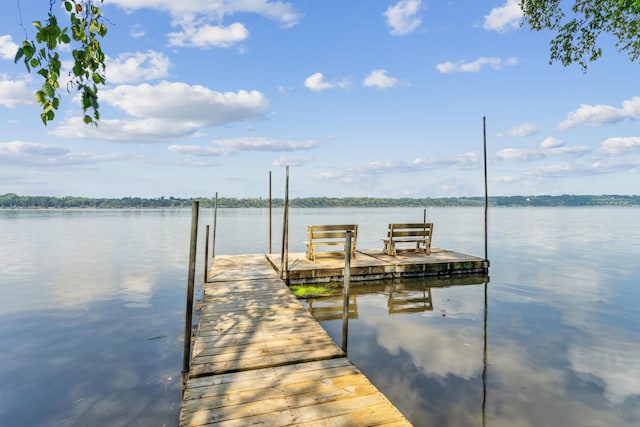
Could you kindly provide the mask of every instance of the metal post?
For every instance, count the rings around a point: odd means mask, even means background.
[[[272,252],[272,173],[273,172],[269,171],[269,254],[273,253]]]
[[[483,131],[484,165],[484,184],[485,194],[484,217],[484,235],[485,243],[484,247],[485,251],[485,261],[488,261],[488,194],[487,171],[487,153],[486,130],[486,118],[487,117],[483,116]]]
[[[210,226],[206,225],[205,247],[204,262],[204,271],[203,282],[205,283],[207,282],[208,272],[208,266],[209,260],[208,256],[209,246],[209,242]]]
[[[192,216],[190,244],[189,265],[188,274],[187,293],[185,315],[185,325],[184,344],[182,374],[182,393],[185,389],[189,370],[191,347],[191,338],[193,307],[193,301],[195,274],[196,255],[197,243],[198,216],[199,212],[199,202],[194,200],[192,204]]]
[[[342,350],[347,354],[348,334],[349,308],[350,280],[350,262],[351,256],[352,234],[351,230],[346,232],[345,251],[345,263],[344,272],[343,295],[343,305],[342,328]]]
[[[285,200],[284,206],[283,225],[282,245],[281,256],[281,261],[280,278],[288,280],[289,279],[288,274],[288,215],[289,193],[289,166],[286,166]],[[286,268],[286,274],[284,273]]]
[[[213,227],[212,248],[212,253],[211,257],[213,262],[215,255],[216,236],[217,224],[217,219],[218,197],[218,192],[216,192],[215,195],[214,213],[213,218]]]

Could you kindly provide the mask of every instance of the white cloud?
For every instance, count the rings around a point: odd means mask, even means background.
[[[564,145],[564,143],[563,142],[552,137],[546,137],[541,144],[541,148],[544,149],[550,149],[560,147]]]
[[[0,75],[0,105],[11,108],[21,105],[29,105],[34,103],[34,92],[28,86],[26,80],[9,80],[5,75]]]
[[[510,57],[504,60],[496,57],[481,57],[471,62],[458,61],[454,63],[450,61],[443,63],[436,64],[436,69],[442,73],[467,72],[475,73],[480,71],[482,67],[486,65],[491,67],[492,69],[497,70],[503,69],[506,66],[512,66],[518,64],[518,59],[515,57]]]
[[[183,25],[182,31],[168,34],[170,46],[207,48],[214,47],[228,48],[249,38],[249,31],[243,24],[236,22],[226,27],[222,26],[215,26],[207,24],[200,26]]]
[[[101,119],[98,128],[84,125],[80,120],[69,120],[51,132],[55,135],[80,138],[92,138],[113,141],[127,141],[160,142],[194,134],[198,128],[218,126],[238,121],[263,118],[268,111],[268,101],[259,91],[244,91],[220,93],[198,85],[188,85],[184,83],[161,82],[157,84],[124,85],[111,89],[101,91],[100,98],[102,102],[121,109],[137,119],[117,120]]]
[[[52,168],[59,167],[65,167],[84,166],[105,161],[121,160],[125,156],[120,153],[96,154],[77,152],[72,152],[65,148],[46,144],[21,141],[12,141],[8,142],[0,142],[0,163],[9,164],[13,166],[42,167]]]
[[[164,78],[168,76],[168,71],[171,63],[168,57],[162,53],[150,50],[145,53],[140,52],[134,53],[127,53],[120,55],[115,59],[108,59],[106,66],[106,75],[108,83],[134,83],[140,81],[146,81]]]
[[[496,7],[491,10],[489,14],[484,17],[483,29],[488,30],[503,32],[515,29],[519,27],[523,14],[522,10],[516,0],[506,0],[505,4],[499,7]]]
[[[524,123],[515,126],[510,129],[504,134],[500,133],[498,136],[524,137],[530,136],[537,133],[538,129],[536,125],[531,123]]]
[[[262,93],[256,91],[218,92],[199,85],[190,85],[183,83],[166,81],[155,85],[143,84],[135,86],[131,85],[124,85],[101,92],[101,101],[121,109],[133,116],[138,117],[156,118],[170,121],[190,123],[200,127],[216,126],[246,119],[263,118],[268,108],[268,102]]]
[[[548,137],[542,141],[538,149],[524,149],[506,148],[495,153],[492,157],[502,160],[531,161],[545,158],[558,157],[579,157],[589,153],[589,148],[582,146],[570,147],[566,147],[563,142],[552,137]]]
[[[19,48],[17,44],[13,42],[11,35],[0,36],[0,58],[13,61],[17,52]]]
[[[369,87],[375,87],[383,89],[388,88],[395,86],[398,82],[398,78],[388,76],[387,71],[382,69],[378,69],[371,72],[363,81],[363,85]]]
[[[132,11],[144,8],[166,11],[173,17],[175,23],[191,19],[197,16],[205,17],[211,21],[221,22],[227,16],[239,13],[254,13],[281,23],[285,27],[296,25],[300,17],[291,4],[280,1],[273,2],[268,0],[252,0],[240,1],[218,0],[199,1],[193,0],[178,1],[172,0],[109,0],[110,4],[116,5],[127,11]]]
[[[306,78],[304,83],[307,88],[313,91],[319,92],[320,91],[336,87],[335,83],[325,82],[324,80],[324,76],[321,72],[317,72]]]
[[[275,160],[271,165],[275,167],[290,166],[295,167],[303,166],[311,161],[313,159],[310,157],[286,156],[282,156]]]
[[[417,27],[421,24],[421,19],[419,15],[421,4],[421,0],[401,0],[393,6],[390,6],[383,14],[386,18],[387,23],[391,28],[390,34],[395,35],[405,35],[415,31]]]
[[[636,120],[640,118],[640,97],[636,96],[628,100],[623,101],[622,108],[617,108],[607,105],[591,105],[583,104],[575,111],[568,114],[567,119],[559,124],[558,128],[562,130],[566,130],[584,125],[595,126],[601,126],[605,124],[609,124],[618,122],[628,118]]]
[[[178,152],[182,154],[201,156],[217,156],[230,155],[240,151],[279,152],[304,150],[313,148],[321,144],[317,141],[313,140],[280,140],[256,137],[250,138],[238,138],[224,139],[212,141],[211,146],[187,145],[172,145],[167,148],[171,151]]]
[[[611,156],[618,155],[630,151],[640,150],[640,137],[613,137],[605,140],[601,145],[599,152],[604,155]]]

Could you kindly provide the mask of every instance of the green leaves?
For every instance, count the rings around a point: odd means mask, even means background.
[[[59,27],[58,19],[53,13],[54,0],[50,0],[50,7],[48,17],[45,21],[33,21],[32,25],[36,31],[35,40],[25,40],[15,55],[14,62],[23,61],[28,71],[34,70],[43,80],[42,86],[35,94],[35,99],[42,107],[41,119],[45,125],[50,121],[55,119],[55,111],[60,107],[60,98],[58,94],[60,76],[62,65],[58,52],[62,45],[73,45],[72,53],[73,65],[69,73],[70,79],[67,89],[76,88],[81,94],[81,106],[83,110],[83,122],[96,124],[99,119],[98,85],[105,85],[105,56],[102,50],[99,39],[108,33],[100,7],[93,5],[98,1],[103,4],[104,0],[65,0],[63,6],[71,27]]]
[[[627,53],[632,63],[640,59],[640,0],[574,0],[571,8],[567,13],[563,10],[559,0],[518,0],[524,14],[524,22],[530,25],[532,29],[537,31],[550,30],[556,34],[550,43],[550,62],[559,61],[565,66],[577,62],[585,73],[589,63],[599,59],[602,55],[602,48],[598,45],[600,35],[608,35],[613,37],[615,45],[619,51]]]

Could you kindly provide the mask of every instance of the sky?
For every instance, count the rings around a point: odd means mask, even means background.
[[[97,127],[83,124],[77,93],[65,91],[56,120],[44,127],[33,95],[42,82],[13,59],[21,41],[35,35],[30,23],[47,17],[47,2],[16,0],[6,3],[0,23],[0,194],[100,197],[214,197],[268,197],[270,173],[274,197],[284,197],[286,166],[289,166],[289,197],[454,197],[484,196],[483,123],[486,119],[488,195],[640,194],[640,95],[637,91],[639,63],[633,63],[608,39],[602,39],[603,56],[584,72],[579,65],[549,64],[549,32],[536,32],[521,24],[522,14],[514,0],[321,0],[104,0],[103,9],[109,32],[101,43],[107,56],[107,85],[99,89],[101,121]],[[69,65],[69,49],[63,52],[63,66]],[[63,11],[60,0],[55,7],[62,22]]]

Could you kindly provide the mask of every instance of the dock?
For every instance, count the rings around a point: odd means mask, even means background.
[[[357,249],[355,258],[350,261],[350,277],[352,282],[417,277],[430,277],[461,276],[473,274],[488,274],[489,266],[489,261],[482,258],[441,248],[431,248],[431,255],[412,251],[399,252],[396,256],[387,255],[380,249]],[[304,284],[342,282],[344,274],[345,257],[320,257],[315,261],[309,261],[304,253],[289,253],[288,258],[288,268],[289,284]],[[279,253],[266,255],[273,266],[278,272],[282,267],[282,257]]]
[[[275,260],[263,255],[218,256],[214,260],[205,285],[198,326],[195,334],[190,369],[182,401],[179,422],[179,426],[244,426],[256,424],[272,426],[411,426],[409,422],[392,404],[349,360],[344,353],[291,292],[274,267]]]

